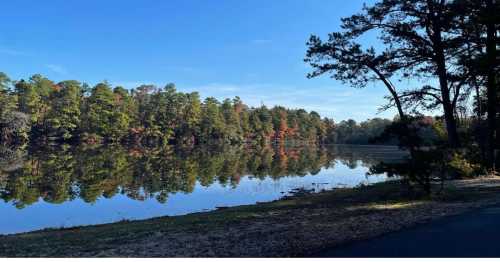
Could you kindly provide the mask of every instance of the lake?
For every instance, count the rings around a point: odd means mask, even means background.
[[[9,234],[43,229],[107,223],[123,220],[136,220],[168,215],[179,215],[225,207],[275,200],[287,195],[293,190],[299,188],[318,191],[326,189],[352,187],[390,180],[386,175],[367,175],[370,166],[380,162],[400,161],[406,155],[396,147],[380,146],[347,146],[337,145],[325,147],[308,146],[299,147],[253,148],[229,146],[217,148],[202,147],[182,150],[168,147],[159,149],[129,148],[117,146],[85,147],[64,146],[34,149],[0,149],[0,197],[3,201],[0,205],[0,234]]]

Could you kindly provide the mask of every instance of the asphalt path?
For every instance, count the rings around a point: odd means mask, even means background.
[[[354,243],[325,250],[310,256],[315,257],[500,257],[500,206],[495,206],[453,216],[438,219],[432,222],[409,229],[387,234],[373,239],[355,242]]]

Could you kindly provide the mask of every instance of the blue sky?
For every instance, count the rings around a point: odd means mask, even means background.
[[[180,91],[199,91],[202,97],[213,96],[221,99],[238,95],[249,105],[257,106],[263,103],[270,106],[278,104],[292,108],[303,108],[317,111],[323,116],[332,117],[337,121],[350,118],[361,120],[376,117],[393,117],[394,111],[377,114],[377,107],[384,103],[385,89],[377,83],[358,90],[326,77],[307,79],[306,74],[310,69],[303,61],[308,37],[313,33],[325,37],[328,33],[339,29],[340,18],[358,12],[366,0],[337,1],[327,0],[218,0],[214,1],[188,0],[153,1],[103,0],[70,1],[64,0],[38,1],[17,0],[2,2],[2,14],[0,18],[0,70],[6,73],[13,79],[28,78],[31,74],[40,73],[56,81],[74,79],[92,84],[104,80],[131,88],[143,83],[153,83],[161,86],[172,81]]]

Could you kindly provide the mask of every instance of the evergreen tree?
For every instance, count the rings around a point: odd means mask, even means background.
[[[48,114],[47,119],[48,126],[47,127],[47,131],[49,135],[65,139],[69,139],[73,137],[80,126],[81,114],[82,91],[80,82],[75,81],[63,81],[57,85],[59,90],[52,92],[50,98],[51,104],[51,108]]]

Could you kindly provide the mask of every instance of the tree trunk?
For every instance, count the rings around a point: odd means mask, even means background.
[[[481,95],[480,92],[480,88],[478,84],[476,83],[474,83],[476,94],[477,112],[476,111],[477,117],[477,121],[479,122],[481,120],[482,114]]]
[[[400,117],[401,121],[406,121],[406,116],[402,108],[402,106],[399,98],[396,92],[391,93],[395,99],[396,106]]]
[[[439,79],[443,108],[446,127],[448,133],[448,137],[449,143],[452,148],[456,148],[460,146],[460,143],[458,135],[457,128],[456,119],[454,113],[454,108],[452,103],[450,97],[447,78],[447,74],[445,64],[444,56],[442,52],[437,52],[437,72]]]
[[[433,58],[436,65],[436,73],[439,79],[440,88],[444,115],[448,137],[450,147],[455,148],[459,147],[460,143],[457,130],[457,126],[454,111],[454,106],[450,98],[450,90],[448,86],[448,79],[446,65],[446,60],[442,40],[441,25],[439,16],[441,13],[441,8],[437,8],[440,12],[436,12],[436,8],[431,1],[429,1],[429,19],[431,23],[427,26],[430,27],[430,36],[435,54]]]
[[[368,66],[379,78],[385,85],[392,96],[396,105],[401,121],[406,121],[406,119],[407,119],[402,107],[402,104],[395,88],[392,84],[376,67],[368,65]]]
[[[487,150],[487,163],[489,168],[493,168],[495,163],[495,149],[496,139],[496,135],[497,107],[496,74],[495,70],[496,56],[496,31],[494,17],[495,19],[495,10],[493,0],[487,0],[487,16],[486,20],[487,32],[486,48],[487,56],[487,108],[488,115],[487,116],[488,127]]]

